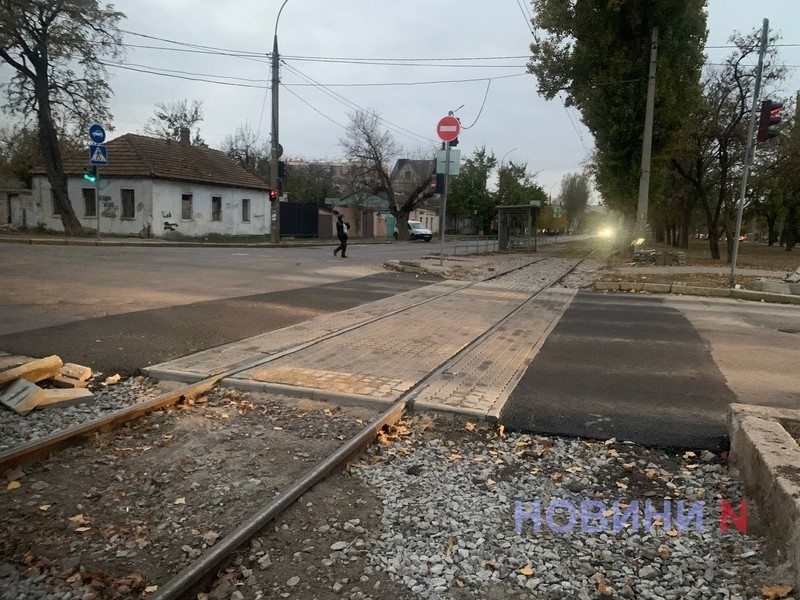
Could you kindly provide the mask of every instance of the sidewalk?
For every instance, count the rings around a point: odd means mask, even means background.
[[[324,238],[296,239],[284,238],[279,243],[265,242],[225,241],[203,241],[194,239],[180,240],[170,240],[159,238],[151,238],[147,239],[131,237],[74,237],[39,235],[13,235],[5,234],[0,236],[0,243],[40,245],[99,246],[182,247],[215,247],[230,248],[245,247],[249,248],[290,247],[309,247],[328,246],[338,244],[337,240]],[[389,244],[395,240],[387,238],[352,238],[351,244]]]

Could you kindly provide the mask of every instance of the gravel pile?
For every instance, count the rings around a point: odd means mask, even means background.
[[[419,598],[467,597],[560,599],[564,598],[715,599],[739,600],[761,598],[760,586],[774,584],[781,577],[764,562],[757,537],[738,531],[732,521],[727,534],[720,531],[720,503],[727,499],[737,513],[744,492],[720,459],[710,453],[671,454],[634,445],[508,434],[461,422],[443,433],[439,423],[425,431],[373,449],[357,473],[383,499],[383,532],[370,551],[373,565],[392,574]],[[614,501],[621,502],[618,513],[639,505],[640,522],[614,528]],[[697,530],[697,521],[678,523],[677,500],[686,502],[682,515],[695,505],[702,514],[702,529]],[[664,513],[665,498],[672,502],[671,520],[651,514],[653,527],[646,526],[645,503],[651,501],[654,513]],[[749,529],[753,530],[753,506],[749,506]],[[541,514],[538,532],[531,514]],[[583,510],[580,502],[596,502]],[[582,526],[582,514],[592,517]]]
[[[58,431],[94,420],[106,414],[158,396],[162,391],[155,387],[151,381],[141,375],[110,385],[93,389],[96,398],[90,403],[73,406],[36,409],[26,415],[21,415],[0,406],[0,452],[4,452],[23,443],[53,434]]]

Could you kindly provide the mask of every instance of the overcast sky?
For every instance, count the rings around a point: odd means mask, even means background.
[[[535,78],[524,73],[531,37],[528,18],[531,9],[525,0],[406,0],[400,3],[381,0],[288,0],[278,23],[279,51],[286,62],[281,71],[280,138],[286,156],[319,159],[342,157],[339,139],[354,107],[373,109],[389,123],[397,141],[410,151],[437,145],[435,123],[453,109],[467,128],[459,138],[465,156],[483,145],[499,158],[527,163],[545,190],[555,192],[563,175],[580,169],[594,143],[575,110],[565,109],[562,102],[542,100],[536,93]],[[120,26],[127,31],[186,43],[254,53],[250,58],[132,47],[190,48],[126,33],[127,63],[132,68],[251,86],[238,87],[111,68],[115,135],[141,131],[156,102],[201,99],[206,113],[200,133],[212,147],[219,147],[224,137],[246,122],[269,139],[270,98],[268,93],[269,63],[265,55],[271,49],[276,17],[283,0],[121,0],[115,4],[127,17]],[[749,31],[759,27],[764,16],[782,36],[781,54],[785,64],[793,66],[784,95],[793,95],[800,87],[800,20],[797,0],[772,0],[759,6],[754,0],[709,0],[708,46],[724,46],[733,30]],[[310,57],[372,60],[372,64],[357,64],[314,60]],[[708,48],[709,62],[719,62],[730,50]],[[325,84],[325,91],[308,83]],[[374,61],[391,58],[405,61]]]

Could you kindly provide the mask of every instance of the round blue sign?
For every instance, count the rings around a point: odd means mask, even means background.
[[[104,129],[101,125],[97,124],[92,124],[89,129],[89,136],[90,140],[96,144],[101,144],[105,140],[106,134]]]

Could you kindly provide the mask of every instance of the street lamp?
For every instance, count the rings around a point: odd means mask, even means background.
[[[501,168],[503,164],[506,157],[511,153],[518,149],[516,146],[515,148],[513,148],[504,154],[500,162],[500,163]]]
[[[279,140],[279,128],[278,124],[279,118],[279,57],[277,32],[280,16],[288,0],[284,0],[278,12],[275,24],[272,58],[272,92],[271,96],[272,102],[271,145],[270,184],[272,189],[281,191],[278,178]],[[280,243],[280,195],[273,205],[271,213],[271,242]]]

